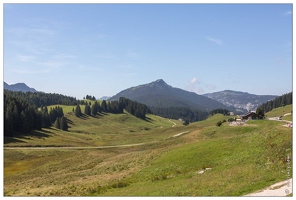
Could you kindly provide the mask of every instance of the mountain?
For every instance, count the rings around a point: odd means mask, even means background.
[[[100,100],[107,100],[112,97],[109,96],[104,96],[99,99]]]
[[[169,85],[161,79],[156,80],[156,81],[146,84],[141,85],[134,87],[129,88],[120,92],[108,100],[117,100],[121,97],[123,97],[145,104],[150,107],[166,108],[173,107],[188,107],[192,109],[196,109],[206,111],[210,111],[217,108],[230,109],[221,103],[207,97],[197,94],[193,92],[189,92],[178,88],[175,88]]]
[[[264,103],[268,102],[267,101],[275,99],[278,96],[272,95],[260,95],[250,94],[246,92],[235,91],[229,90],[225,90],[223,91],[205,94],[203,95],[205,96],[212,99],[217,101],[227,106],[232,106],[236,108],[236,110],[242,110],[243,108],[243,111],[256,110],[257,108],[258,107]]]
[[[33,88],[28,87],[25,83],[20,83],[12,84],[10,85],[5,82],[4,83],[4,89],[14,91],[30,92],[36,92],[38,91]]]

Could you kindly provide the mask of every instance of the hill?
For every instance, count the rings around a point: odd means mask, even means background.
[[[186,107],[199,110],[206,111],[210,111],[214,109],[219,108],[229,109],[229,107],[221,103],[207,97],[197,94],[193,92],[190,92],[177,88],[171,86],[161,79],[156,80],[156,81],[146,84],[141,85],[134,87],[129,88],[120,92],[108,100],[117,100],[121,97],[125,97],[138,102],[145,104],[149,107],[165,108],[174,107]]]
[[[272,95],[260,95],[250,94],[246,92],[235,91],[229,90],[226,90],[218,92],[203,94],[207,97],[215,100],[227,106],[232,106],[236,108],[236,110],[242,110],[243,112],[251,110],[254,110],[262,104],[277,97],[278,96]]]
[[[20,83],[12,84],[10,85],[5,82],[4,83],[4,89],[14,91],[29,92],[36,92],[38,91],[33,88],[28,87],[25,83]]]
[[[226,123],[219,127],[215,123],[229,117],[219,114],[215,115],[202,122],[196,122],[184,127],[177,121],[172,121],[149,114],[150,121],[141,120],[127,113],[117,114],[103,114],[97,117],[86,116],[78,118],[70,111],[72,106],[63,106],[66,117],[70,123],[69,131],[61,131],[54,128],[48,128],[25,135],[12,138],[5,137],[4,159],[4,196],[240,196],[266,187],[279,181],[287,180],[287,173],[292,176],[291,163],[287,162],[287,156],[291,156],[292,142],[292,129],[283,126],[281,121],[259,120],[249,121],[243,126],[230,126]],[[187,132],[179,137],[174,136]]]
[[[292,104],[293,95],[291,91],[290,93],[284,94],[270,101],[263,103],[259,108],[263,110],[265,112],[263,113],[268,112],[276,108],[282,107],[283,106]]]

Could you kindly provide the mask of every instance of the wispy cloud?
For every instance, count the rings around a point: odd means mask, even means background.
[[[100,67],[97,67],[87,66],[81,65],[77,68],[80,70],[85,71],[101,71],[104,70]]]
[[[49,73],[52,71],[49,69],[43,69],[39,70],[13,70],[13,72],[21,74],[38,74]]]
[[[104,59],[108,59],[115,58],[115,56],[111,54],[105,53],[101,54],[98,54],[92,55],[92,57]]]
[[[17,60],[21,62],[29,62],[35,59],[35,56],[21,55],[17,55]]]
[[[204,91],[203,87],[202,86],[203,81],[199,79],[198,79],[195,77],[194,77],[190,79],[189,83],[186,87],[186,91],[187,90],[191,92],[199,93],[203,93]]]
[[[216,85],[212,84],[208,84],[204,83],[204,81],[198,78],[194,77],[190,79],[189,83],[186,87],[185,89],[191,92],[196,92],[194,93],[201,94],[206,92],[204,91],[211,91],[215,89],[216,89]]]
[[[196,80],[197,81],[196,77],[193,77],[190,81],[191,84],[195,84]]]
[[[16,37],[21,38],[31,38],[36,39],[45,37],[52,36],[56,34],[56,31],[52,30],[53,29],[39,28],[11,28],[6,31],[7,33],[12,34]]]
[[[141,58],[141,55],[138,53],[134,51],[128,50],[127,53],[127,57],[133,59],[137,59]]]
[[[292,11],[287,11],[283,13],[284,16],[288,16],[292,15]]]
[[[77,56],[69,54],[57,54],[53,56],[53,59],[59,60],[72,59],[76,58]]]
[[[16,47],[18,47],[19,50],[23,52],[24,51],[29,51],[27,52],[41,55],[40,54],[48,53],[51,49],[43,45],[38,44],[38,42],[37,41],[23,40],[11,40],[13,41],[8,41],[6,42],[10,43]]]
[[[223,41],[219,39],[207,36],[206,37],[207,40],[212,42],[218,45],[224,45]]]

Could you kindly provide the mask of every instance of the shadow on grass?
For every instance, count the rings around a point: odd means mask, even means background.
[[[94,118],[98,118],[108,115],[107,113],[99,112],[97,112],[96,115],[89,115]]]
[[[147,116],[144,120],[150,123],[153,123],[154,120],[148,117]]]
[[[72,124],[73,125],[74,124],[73,121],[67,118],[66,119],[66,120],[68,124]]]
[[[31,140],[30,136],[31,137],[35,137],[39,139],[43,139],[49,137],[51,137],[50,133],[51,134],[52,132],[47,130],[41,129],[43,130],[34,130],[27,134],[23,134],[19,133],[12,137],[4,137],[4,144],[13,143],[25,143],[27,142],[20,140],[22,139]],[[48,130],[53,129],[51,128],[47,128]]]
[[[14,137],[4,137],[4,144],[13,143],[27,143]]]

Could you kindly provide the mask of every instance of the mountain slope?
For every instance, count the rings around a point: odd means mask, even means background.
[[[36,92],[38,91],[33,88],[28,87],[25,83],[20,83],[12,84],[10,85],[5,82],[4,83],[4,89],[14,91],[29,92]]]
[[[188,107],[193,109],[197,109],[205,111],[209,111],[218,108],[223,108],[228,109],[230,108],[216,101],[201,95],[170,86],[161,79],[152,82],[147,84],[141,85],[124,90],[109,99],[110,100],[117,100],[121,97],[125,97],[138,102],[145,104],[150,107],[158,107],[162,108],[175,107]]]
[[[209,98],[213,99],[227,106],[232,106],[238,109],[250,110],[254,110],[262,104],[277,97],[278,96],[272,95],[260,95],[250,94],[246,92],[242,92],[229,90],[225,90],[223,91],[205,94],[203,95]]]

